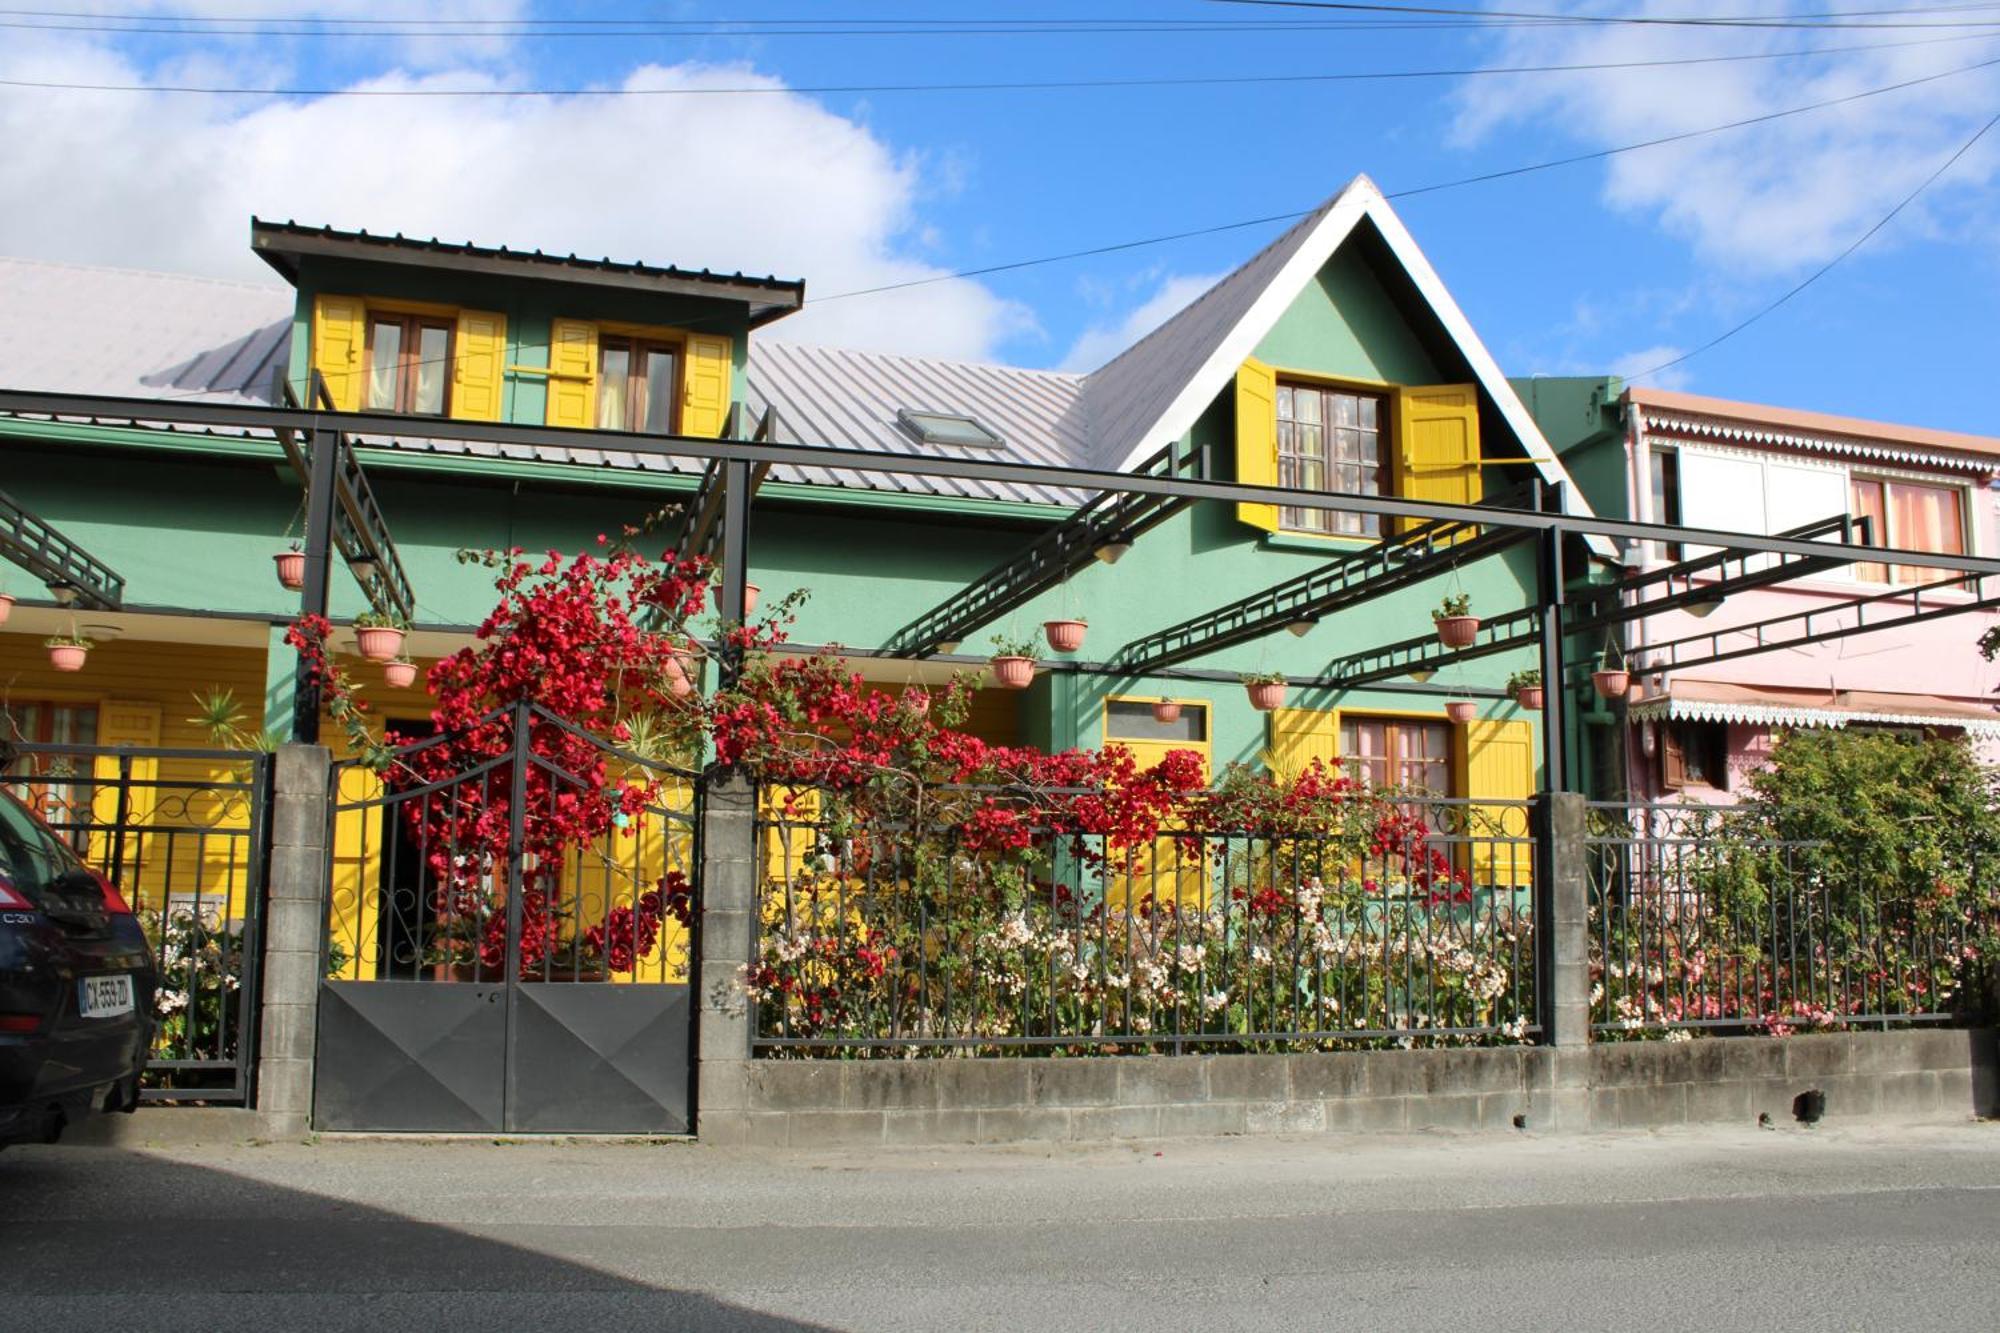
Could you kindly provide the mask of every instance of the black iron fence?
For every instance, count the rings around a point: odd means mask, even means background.
[[[998,851],[967,828],[859,825],[811,792],[767,792],[757,828],[764,880],[759,941],[748,982],[761,1055],[821,1055],[1323,1049],[1346,1045],[1467,1044],[1526,1040],[1538,1032],[1531,892],[1534,846],[1531,803],[1424,800],[1401,807],[1413,819],[1385,837],[1173,831],[1136,846],[1029,825],[1014,845]]]
[[[2000,859],[1979,859],[1945,871],[1900,863],[1863,869],[1847,863],[1823,842],[1778,839],[1746,812],[1701,805],[1593,804],[1587,837],[1591,922],[1592,1029],[1599,1038],[1704,1032],[1782,1034],[1819,1028],[1946,1022],[1969,1016],[1983,997],[1981,942],[2000,926]]]
[[[263,910],[270,755],[253,752],[21,743],[3,780],[94,868],[115,883],[141,920],[159,969],[155,1043],[142,1094],[148,1101],[247,1101],[253,1064],[260,928]]]

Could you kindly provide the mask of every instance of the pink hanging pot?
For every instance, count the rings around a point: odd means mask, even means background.
[[[384,679],[387,686],[398,689],[408,688],[416,681],[417,667],[414,662],[399,659],[390,661],[384,664]]]
[[[1033,682],[1035,661],[1029,657],[1009,654],[996,656],[991,659],[989,664],[998,686],[1008,689],[1025,689]]]
[[[1151,707],[1154,720],[1163,724],[1170,724],[1180,719],[1183,705],[1180,701],[1171,699],[1155,700]]]
[[[1050,647],[1057,652],[1072,653],[1080,649],[1084,641],[1087,625],[1084,620],[1071,618],[1050,619],[1044,623],[1044,631]]]
[[[306,558],[302,551],[288,550],[274,554],[273,558],[277,577],[282,587],[291,592],[303,589]]]

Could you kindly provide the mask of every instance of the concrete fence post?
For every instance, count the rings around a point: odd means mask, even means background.
[[[1589,919],[1585,797],[1577,793],[1544,793],[1540,835],[1547,840],[1543,863],[1547,870],[1537,904],[1537,932],[1541,942],[1543,1043],[1557,1048],[1581,1048],[1588,1044],[1590,1034]]]
[[[317,1005],[328,876],[327,861],[331,767],[330,751],[318,745],[286,744],[276,754],[270,829],[272,841],[266,900],[256,1103],[262,1136],[270,1138],[299,1138],[310,1130]]]
[[[732,771],[710,781],[702,802],[699,958],[693,971],[697,1019],[695,1129],[704,1142],[741,1143],[747,1134],[748,1079],[752,1040],[751,1017],[742,982],[755,950],[758,903],[758,859],[755,788],[743,775]]]

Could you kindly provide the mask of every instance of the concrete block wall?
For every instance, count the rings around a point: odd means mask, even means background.
[[[1925,1030],[1670,1042],[1610,1042],[1575,1051],[1525,1047],[1300,1054],[889,1060],[753,1060],[745,1068],[741,1108],[703,1114],[703,1135],[721,1119],[727,1141],[775,1147],[1106,1140],[1227,1134],[1525,1130],[1586,1131],[1717,1123],[1791,1122],[1795,1098],[1808,1091],[1823,1092],[1825,1118],[1941,1119],[2000,1113],[1994,1032]]]

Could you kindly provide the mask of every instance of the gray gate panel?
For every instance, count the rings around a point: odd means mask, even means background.
[[[618,1133],[686,1133],[689,1121],[688,1042],[690,1023],[689,987],[683,984],[527,983],[520,984],[513,1055],[516,1082],[509,1129],[518,1132]]]
[[[321,983],[313,1124],[318,1130],[388,1130],[448,1132],[487,1132],[503,1130],[504,1065],[506,1046],[505,987],[495,984],[374,981]]]

